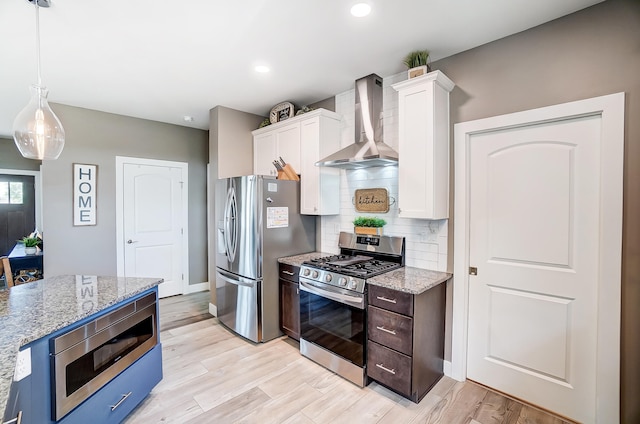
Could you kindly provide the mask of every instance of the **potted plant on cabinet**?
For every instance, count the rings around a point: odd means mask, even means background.
[[[382,228],[386,223],[385,219],[374,217],[365,217],[361,216],[356,218],[353,222],[354,226],[354,231],[356,234],[377,235],[382,235]]]
[[[23,243],[25,247],[25,254],[30,255],[35,254],[37,250],[37,246],[41,244],[41,239],[37,237],[32,237],[26,236],[28,237],[24,237],[20,240],[19,241]]]
[[[430,71],[428,63],[429,52],[426,50],[422,50],[420,51],[414,51],[410,53],[406,56],[404,60],[404,64],[408,67],[408,77],[409,79],[417,77],[425,74]]]

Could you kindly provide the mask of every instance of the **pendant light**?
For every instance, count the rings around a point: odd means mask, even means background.
[[[40,63],[39,7],[50,7],[50,0],[26,0],[35,5],[36,19],[36,41],[37,63],[37,84],[30,85],[31,99],[27,106],[18,114],[13,123],[13,130],[15,143],[20,152],[25,158],[41,160],[48,160],[57,159],[61,153],[65,143],[65,133],[61,122],[51,109],[47,101],[48,89],[42,85]]]

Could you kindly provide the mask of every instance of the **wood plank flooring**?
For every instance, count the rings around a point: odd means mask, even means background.
[[[160,299],[160,332],[164,331],[203,320],[213,318],[209,311],[209,303],[210,295],[209,291],[203,291],[184,295],[174,296]]]
[[[563,420],[495,393],[471,382],[458,382],[444,376],[419,404],[415,404],[375,383],[361,389],[300,355],[298,343],[285,336],[264,344],[254,344],[232,333],[212,317],[203,320],[202,307],[208,308],[208,291],[205,296],[186,295],[160,300],[161,341],[163,348],[163,379],[147,398],[126,420],[126,424],[149,423],[304,423],[310,424],[339,423],[358,424],[362,423],[499,424],[566,424]]]

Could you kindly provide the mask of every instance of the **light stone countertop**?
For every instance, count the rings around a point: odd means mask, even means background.
[[[17,355],[19,348],[134,296],[160,284],[163,279],[153,278],[129,278],[94,276],[80,276],[69,275],[43,279],[0,291],[0,420],[4,415],[15,368]]]
[[[452,274],[444,272],[408,267],[404,267],[384,273],[383,274],[367,279],[367,284],[379,286],[416,295],[428,290],[437,285],[446,281],[451,278]]]
[[[304,261],[309,261],[309,260],[328,256],[333,255],[332,253],[318,252],[312,252],[293,256],[279,258],[277,262],[300,267]]]
[[[367,279],[367,283],[396,290],[413,294],[419,294],[451,278],[452,274],[444,272],[423,269],[410,267],[403,267],[398,269]],[[299,266],[305,261],[331,255],[331,253],[317,252],[312,252],[293,256],[280,258],[279,257],[278,262],[294,266]]]

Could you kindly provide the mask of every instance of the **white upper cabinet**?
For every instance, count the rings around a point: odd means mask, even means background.
[[[301,189],[301,213],[312,215],[335,215],[339,213],[340,200],[339,189],[340,169],[314,166],[316,162],[340,149],[340,116],[334,113],[325,110],[321,110],[316,113],[310,112],[304,115],[305,119],[301,120],[301,150],[303,161],[302,166]]]
[[[340,174],[339,169],[314,166],[316,162],[340,149],[340,115],[324,109],[318,109],[257,130],[252,132],[254,140],[254,173],[262,175],[278,175],[272,162],[280,156],[293,167],[296,173],[300,174],[301,200],[300,210],[302,214],[313,215],[330,215],[339,213],[339,186]]]
[[[449,202],[449,93],[456,85],[439,70],[424,75],[398,83],[392,86],[398,93],[399,138],[398,149],[399,156],[398,171],[398,216],[404,218],[433,219],[448,219]]]
[[[288,121],[279,125],[267,127],[271,131],[261,131],[267,128],[254,131],[254,174],[259,175],[268,175],[277,176],[277,171],[273,164],[273,160],[278,160],[280,157],[294,169],[296,173],[300,173],[301,154],[300,151],[300,127],[299,123],[291,123]]]

